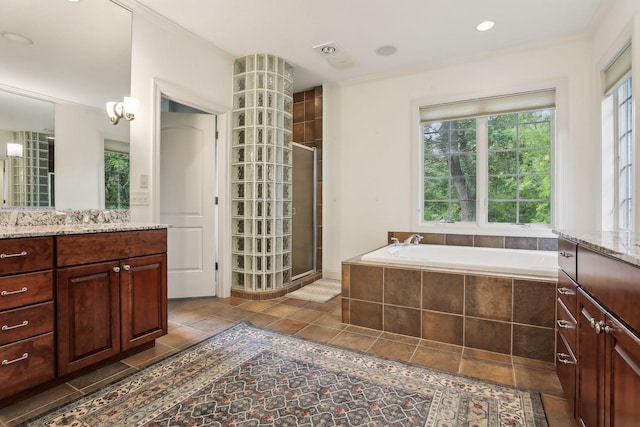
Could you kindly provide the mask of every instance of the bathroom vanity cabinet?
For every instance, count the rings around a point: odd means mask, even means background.
[[[558,351],[556,365],[559,378],[579,425],[588,426],[620,426],[635,425],[640,417],[640,327],[640,311],[637,307],[640,300],[640,268],[585,245],[561,239],[559,245],[559,264],[562,270],[559,276],[557,310],[557,335]],[[575,263],[575,275],[571,278],[565,269]],[[574,252],[562,250],[567,248],[576,247]]]
[[[166,295],[166,233],[162,230],[59,236],[57,240],[57,327],[58,373],[63,375],[96,363],[166,334],[167,328]]]
[[[162,228],[71,234],[66,229],[65,234],[44,237],[0,239],[0,383],[0,407],[18,393],[38,389],[71,378],[75,372],[85,372],[101,362],[117,359],[152,345],[155,339],[167,333],[167,229]]]

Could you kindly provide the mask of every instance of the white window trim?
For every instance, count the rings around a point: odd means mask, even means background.
[[[550,82],[521,87],[515,87],[511,90],[496,92],[484,92],[465,96],[434,98],[422,98],[412,101],[412,155],[413,161],[411,167],[411,230],[417,232],[459,234],[490,235],[545,237],[558,237],[551,231],[558,226],[559,210],[558,197],[561,183],[557,176],[559,160],[558,149],[563,134],[565,139],[569,133],[565,126],[558,125],[565,116],[567,85],[566,80],[555,80]],[[552,119],[551,156],[551,224],[529,224],[523,225],[500,223],[488,223],[485,217],[479,218],[474,222],[442,223],[422,220],[422,194],[424,193],[422,140],[420,107],[426,105],[462,102],[469,99],[508,95],[515,93],[543,90],[551,88],[556,90],[556,106],[554,119]],[[488,196],[486,189],[488,188],[488,149],[477,150],[476,204],[478,209],[481,202],[486,205]]]

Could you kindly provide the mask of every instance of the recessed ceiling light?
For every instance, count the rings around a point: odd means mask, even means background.
[[[389,45],[385,45],[379,47],[375,50],[376,54],[382,56],[388,56],[392,55],[397,52],[397,48],[395,46]]]
[[[336,48],[335,47],[331,45],[326,45],[328,46],[323,46],[321,49],[322,53],[328,55],[332,54],[336,52]]]
[[[8,32],[3,32],[2,35],[5,39],[18,44],[29,45],[33,44],[33,41],[29,38],[25,36],[16,33]]]
[[[495,24],[493,21],[487,20],[486,20],[477,25],[476,29],[479,31],[487,31],[493,28]]]
[[[79,0],[67,0],[70,2],[75,3],[81,1]]]

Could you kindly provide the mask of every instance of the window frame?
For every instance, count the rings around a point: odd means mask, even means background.
[[[613,107],[613,142],[614,155],[613,174],[614,188],[613,195],[615,211],[613,221],[616,230],[625,231],[635,231],[635,216],[636,202],[635,198],[638,188],[635,184],[635,179],[637,166],[635,161],[636,157],[636,148],[634,143],[635,125],[634,117],[633,80],[630,72],[614,84],[609,96],[612,97]],[[630,81],[630,89],[627,97],[623,102],[630,106],[631,110],[629,119],[631,122],[630,130],[627,132],[630,148],[628,156],[628,164],[631,169],[630,177],[631,185],[629,191],[631,195],[629,204],[630,212],[628,216],[628,227],[621,226],[620,183],[621,166],[620,159],[621,152],[620,147],[620,108],[619,89]]]
[[[562,115],[563,100],[566,95],[563,89],[567,82],[555,82],[498,93],[491,92],[472,97],[434,99],[428,98],[417,99],[412,102],[413,114],[413,146],[412,150],[414,159],[412,163],[412,201],[411,222],[412,230],[421,232],[488,235],[530,236],[541,237],[556,237],[552,230],[556,227],[558,215],[558,205],[559,183],[557,179],[558,145],[558,132],[562,132],[564,128],[558,129],[558,114]],[[551,131],[550,148],[550,201],[551,205],[550,224],[526,224],[492,223],[488,222],[488,123],[487,116],[479,116],[486,119],[478,121],[477,131],[478,139],[485,138],[484,142],[476,141],[477,146],[476,157],[477,164],[476,177],[476,221],[470,222],[443,223],[435,221],[425,221],[423,217],[424,187],[422,126],[420,108],[428,105],[463,103],[469,100],[505,96],[530,91],[535,91],[555,90],[555,107],[550,122]],[[543,110],[543,107],[534,110]]]

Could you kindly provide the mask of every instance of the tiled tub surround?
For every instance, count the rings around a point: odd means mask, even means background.
[[[557,251],[557,238],[553,237],[534,237],[487,235],[454,234],[440,233],[414,233],[419,234],[424,238],[421,243],[426,244],[464,246],[515,249],[536,250],[549,251]],[[402,241],[409,237],[414,232],[396,231],[392,231],[388,233],[388,243],[392,243],[391,238],[394,237]]]
[[[343,262],[342,267],[342,315],[344,323],[456,345],[553,363],[555,354],[555,304],[557,280],[508,275],[488,275],[455,271],[447,271],[424,268],[363,263],[359,257]]]

